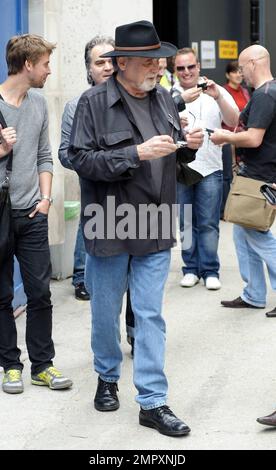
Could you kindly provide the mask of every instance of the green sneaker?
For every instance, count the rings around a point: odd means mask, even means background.
[[[5,372],[2,384],[2,388],[4,392],[11,394],[16,394],[21,393],[24,391],[24,387],[22,379],[22,374],[20,370],[16,369],[10,369]]]
[[[31,376],[31,383],[34,385],[47,386],[51,389],[55,390],[62,389],[66,389],[71,387],[73,383],[71,380],[63,376],[61,372],[53,366],[50,366],[38,374]]]

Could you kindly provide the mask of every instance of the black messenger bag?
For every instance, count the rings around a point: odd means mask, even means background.
[[[6,173],[3,181],[0,181],[0,269],[3,269],[2,265],[6,258],[9,254],[13,244],[12,217],[12,212],[10,196],[9,191],[9,185],[10,175],[12,171],[13,151],[11,151],[7,156],[2,158],[7,158]],[[6,128],[7,124],[0,110],[0,123],[2,128]]]

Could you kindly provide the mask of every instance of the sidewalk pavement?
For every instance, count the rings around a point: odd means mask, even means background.
[[[180,450],[193,449],[275,449],[276,428],[267,429],[256,422],[256,418],[271,413],[276,407],[276,342],[274,336],[276,329],[276,319],[267,319],[264,312],[276,306],[276,297],[269,287],[267,308],[263,310],[230,310],[220,306],[220,299],[232,299],[240,294],[242,285],[237,266],[232,239],[232,225],[221,222],[220,248],[222,289],[218,291],[207,291],[202,282],[190,289],[178,287],[181,276],[181,260],[179,246],[173,249],[172,264],[164,300],[164,314],[167,324],[167,344],[166,371],[169,382],[169,404],[175,413],[186,421],[193,431],[185,438],[171,438],[138,424],[139,407],[134,400],[136,392],[132,382],[132,360],[126,338],[123,314],[121,323],[124,360],[119,388],[120,408],[117,412],[101,413],[96,411],[92,405],[98,377],[93,371],[90,347],[90,312],[89,303],[75,300],[70,280],[52,282],[54,313],[54,336],[56,352],[55,365],[74,381],[73,389],[66,391],[52,391],[46,387],[36,387],[30,384],[30,366],[24,341],[25,315],[21,315],[17,320],[19,342],[25,367],[23,372],[25,391],[19,395],[7,395],[0,389],[1,433],[0,449],[127,449],[131,450],[162,449]],[[2,382],[3,372],[1,368],[0,377]]]

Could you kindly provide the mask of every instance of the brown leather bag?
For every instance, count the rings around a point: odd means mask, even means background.
[[[231,222],[245,227],[261,231],[268,231],[274,221],[276,215],[276,211],[267,201],[260,191],[260,188],[265,182],[242,176],[236,175],[234,178],[231,189],[228,196],[225,207],[224,216],[225,221]]]

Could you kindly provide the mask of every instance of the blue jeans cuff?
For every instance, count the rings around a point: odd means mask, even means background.
[[[255,302],[250,299],[249,299],[243,294],[241,294],[241,299],[251,305],[257,307],[265,307],[266,305],[264,301],[264,303],[260,302]]]
[[[101,375],[99,375],[100,379],[103,381],[111,383],[117,383],[119,379],[120,378],[116,379],[116,378],[105,377]]]
[[[144,410],[149,410],[161,407],[162,406],[166,405],[166,401],[161,401],[163,402],[156,403],[151,405],[142,406],[140,407]]]

